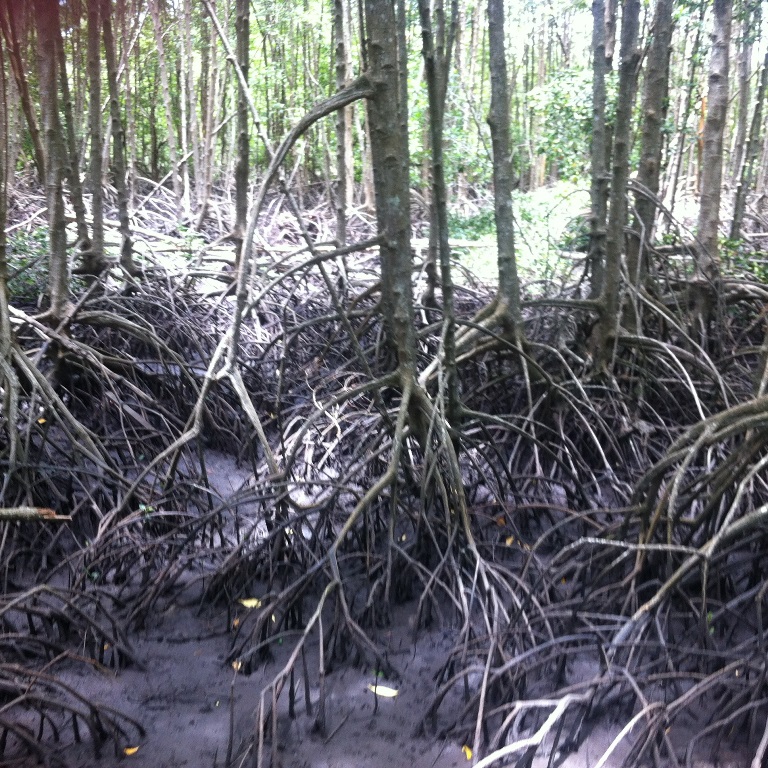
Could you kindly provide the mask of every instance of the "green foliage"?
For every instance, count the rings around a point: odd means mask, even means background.
[[[46,228],[38,228],[30,231],[17,230],[9,235],[7,246],[7,255],[9,274],[9,280],[8,287],[11,298],[27,302],[36,302],[39,296],[45,292],[47,286],[48,272],[48,234]]]
[[[567,251],[585,252],[589,249],[590,231],[590,223],[588,217],[584,215],[580,215],[573,218],[567,222],[555,246],[560,250]]]
[[[768,283],[768,252],[753,250],[744,240],[738,239],[723,238],[720,243],[722,263],[728,271],[746,272],[750,276],[763,283]]]
[[[545,85],[530,90],[529,98],[533,108],[541,119],[540,133],[535,137],[537,153],[546,155],[550,164],[556,164],[561,179],[575,181],[584,175],[588,169],[592,122],[592,95],[591,72],[586,69],[571,69],[556,73]]]
[[[448,219],[450,237],[459,239],[478,240],[483,237],[495,234],[495,220],[494,209],[490,207],[469,215],[449,212]]]

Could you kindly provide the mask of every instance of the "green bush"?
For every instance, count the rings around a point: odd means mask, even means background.
[[[41,294],[45,292],[47,286],[48,272],[48,231],[44,228],[39,228],[29,231],[19,230],[8,236],[7,253],[9,280],[8,287],[11,298],[24,301],[36,302]]]
[[[448,219],[449,231],[450,237],[459,239],[472,240],[477,240],[489,235],[495,234],[495,221],[493,208],[487,208],[467,216],[456,213],[448,213]]]

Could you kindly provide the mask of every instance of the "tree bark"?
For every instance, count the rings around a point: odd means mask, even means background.
[[[238,87],[237,116],[237,156],[235,170],[235,223],[232,237],[235,243],[237,263],[240,260],[248,210],[249,144],[249,114],[245,83],[248,77],[250,28],[249,15],[249,0],[237,0],[236,9],[236,53],[239,68],[243,75],[243,80]]]
[[[645,245],[652,242],[657,205],[655,199],[659,192],[663,138],[662,128],[666,120],[669,85],[669,66],[671,49],[673,0],[658,0],[653,23],[651,43],[648,50],[642,101],[641,155],[638,168],[637,181],[639,189],[635,196],[635,215],[632,234],[627,241],[627,270],[630,283],[636,286],[642,285],[646,274]],[[630,326],[638,327],[637,319],[626,315]]]
[[[347,211],[351,208],[354,180],[354,163],[352,138],[353,108],[349,106],[339,110],[336,116],[336,168],[337,172],[336,201],[336,242],[339,247],[345,245],[347,240]],[[334,0],[334,21],[336,88],[339,92],[349,83],[352,73],[351,47],[349,25],[350,17],[348,0]]]
[[[741,37],[737,60],[737,98],[736,123],[732,143],[732,149],[729,164],[729,174],[732,179],[737,179],[741,169],[747,142],[747,129],[750,99],[751,61],[755,34],[752,29],[760,29],[760,20],[759,3],[754,0],[744,0],[742,11]]]
[[[637,87],[638,71],[641,55],[638,45],[640,0],[625,0],[622,4],[622,15],[619,78],[614,135],[608,222],[606,232],[605,273],[600,299],[600,317],[598,327],[598,346],[595,356],[597,370],[602,373],[608,372],[612,362],[620,317],[621,265],[625,242],[624,235],[627,213],[627,195],[632,128],[632,115]]]
[[[713,35],[708,82],[707,111],[703,134],[701,193],[697,232],[698,243],[695,275],[691,285],[695,315],[704,345],[708,339],[710,326],[714,317],[719,271],[719,232],[723,161],[723,149],[729,91],[729,53],[732,12],[732,0],[715,0]]]
[[[63,138],[59,114],[59,102],[57,68],[56,39],[59,34],[59,8],[57,0],[35,0],[34,6],[37,26],[41,108],[46,147],[46,198],[48,209],[49,241],[50,252],[49,259],[48,291],[50,301],[49,316],[54,324],[64,318],[69,296],[69,274],[66,245],[66,230],[63,194]]]
[[[735,197],[733,217],[729,236],[731,240],[740,240],[742,235],[741,228],[746,206],[747,195],[752,187],[754,179],[754,168],[760,148],[760,139],[763,110],[768,82],[768,52],[766,54],[761,71],[746,152],[743,159],[739,174]]]
[[[682,170],[686,141],[689,135],[688,124],[693,108],[693,97],[698,75],[698,64],[701,45],[701,34],[705,6],[702,4],[699,16],[695,21],[696,31],[688,59],[690,68],[686,86],[682,113],[676,123],[678,127],[675,152],[672,160],[668,165],[666,172],[666,180],[664,197],[670,210],[674,210],[675,201],[680,177]],[[690,27],[686,26],[686,38],[690,31]]]
[[[591,282],[590,298],[597,298],[601,292],[604,278],[605,260],[605,243],[609,178],[607,170],[607,158],[609,154],[609,144],[606,127],[606,77],[608,69],[606,54],[605,29],[605,0],[593,0],[592,10],[593,18],[592,46],[593,66],[592,101],[591,183],[590,195],[591,199],[590,234],[587,267]]]
[[[0,8],[0,25],[6,41],[7,50],[11,66],[29,131],[33,149],[33,158],[37,171],[38,180],[42,183],[46,182],[45,152],[29,90],[29,86],[25,74],[29,69],[23,61],[18,35],[20,21],[19,14],[24,11],[24,5],[13,2],[5,2]]]
[[[118,214],[121,239],[120,265],[129,276],[136,276],[141,272],[134,262],[128,206],[128,197],[126,181],[125,134],[120,112],[120,103],[115,46],[112,24],[112,0],[102,0],[101,11],[101,18],[103,33],[104,52],[107,69],[113,155],[113,166],[114,180],[117,193]]]
[[[436,280],[434,255],[439,256],[443,315],[442,349],[443,367],[445,372],[446,416],[449,423],[455,427],[459,425],[461,409],[458,392],[458,377],[456,365],[456,329],[454,305],[454,288],[451,273],[446,186],[443,153],[444,115],[452,48],[458,15],[458,1],[454,0],[452,4],[450,29],[446,32],[445,12],[441,0],[435,1],[436,35],[432,27],[432,11],[429,0],[419,0],[426,82],[428,92],[432,190],[430,225],[430,254],[428,260],[428,288],[432,294],[424,301],[434,303],[434,287]]]
[[[168,146],[169,160],[176,209],[177,219],[181,222],[182,214],[182,200],[183,194],[181,178],[179,172],[179,159],[170,83],[160,13],[159,0],[149,0],[149,4],[152,18],[160,79],[167,126],[166,137]]]
[[[493,158],[494,210],[496,227],[499,288],[497,311],[502,310],[502,323],[505,332],[510,334],[519,344],[522,332],[522,317],[514,238],[514,222],[512,202],[513,183],[511,161],[509,108],[509,93],[507,75],[504,12],[504,0],[488,0],[488,21],[491,89],[491,100],[488,122],[490,128]]]
[[[101,29],[101,17],[100,0],[88,0],[87,11],[88,20],[87,63],[89,94],[90,176],[92,224],[92,234],[89,257],[84,259],[82,270],[89,274],[98,274],[106,264],[104,253],[103,195],[101,92],[101,62],[100,51]]]
[[[400,61],[396,16],[392,0],[365,0],[366,29],[368,34],[368,64],[374,95],[368,101],[377,221],[382,240],[380,248],[382,296],[382,308],[388,340],[397,357],[398,365],[406,376],[415,376],[415,343],[410,236],[411,229],[406,135],[403,130],[407,117],[407,105],[401,101]]]

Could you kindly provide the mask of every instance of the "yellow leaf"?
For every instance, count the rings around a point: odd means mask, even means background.
[[[136,754],[139,749],[138,745],[133,747],[125,747],[123,751],[126,756],[130,756]]]
[[[240,621],[239,617],[235,617],[232,622],[232,627],[233,629],[238,627],[240,623]]]
[[[398,694],[398,690],[387,686],[379,685],[380,684],[374,685],[368,684],[368,689],[372,691],[375,695],[387,698],[395,698]]]
[[[505,517],[504,515],[498,515],[495,519],[497,524],[500,528],[504,526],[506,522]]]
[[[407,536],[405,533],[401,535],[400,540],[403,542],[405,542],[407,538]]]
[[[237,601],[247,609],[257,608],[261,607],[262,603],[261,599],[255,598],[244,598]]]
[[[109,643],[104,643],[103,648],[104,651],[107,651],[111,647]]]
[[[41,425],[46,423],[46,419],[43,417],[41,417],[37,419],[37,423]]]
[[[272,614],[271,619],[273,623],[276,623],[276,618],[274,614]]]
[[[232,662],[232,666],[235,671],[239,671],[240,670],[242,666],[242,662],[240,660],[236,660]]]
[[[463,747],[462,745],[462,750],[465,755],[465,756],[468,761],[472,759],[473,753],[470,747],[466,745],[464,745]]]
[[[508,536],[505,541],[505,542],[507,546],[511,546],[515,541],[515,537],[513,536]]]

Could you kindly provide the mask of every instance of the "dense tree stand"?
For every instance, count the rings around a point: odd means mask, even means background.
[[[272,713],[283,696],[312,712],[322,732],[330,705],[322,700],[299,703],[298,670],[322,679],[341,660],[357,659],[396,681],[399,669],[375,638],[400,603],[409,605],[414,633],[447,624],[461,629],[418,730],[458,739],[486,756],[497,751],[524,761],[544,745],[551,754],[576,747],[604,711],[623,712],[632,759],[664,760],[676,753],[668,733],[716,698],[720,717],[688,744],[691,756],[736,728],[759,741],[765,704],[763,557],[768,496],[763,480],[766,411],[759,330],[733,341],[744,353],[722,362],[691,353],[684,316],[648,299],[645,316],[656,331],[620,340],[612,388],[593,383],[575,368],[580,352],[557,347],[558,326],[579,309],[553,309],[551,300],[527,307],[525,331],[537,380],[526,384],[515,345],[495,336],[493,347],[459,365],[464,415],[460,426],[446,423],[439,374],[427,393],[391,366],[378,295],[378,255],[364,232],[346,297],[327,295],[344,268],[344,255],[333,249],[260,258],[259,278],[251,281],[249,310],[239,320],[235,305],[183,288],[193,277],[152,279],[127,296],[110,288],[82,300],[65,336],[18,309],[9,310],[14,335],[5,387],[19,420],[15,434],[4,415],[4,494],[6,507],[53,507],[71,514],[72,522],[16,521],[3,539],[3,621],[9,633],[2,668],[9,699],[1,714],[5,749],[47,755],[52,727],[122,747],[141,734],[115,711],[86,706],[55,675],[70,651],[116,668],[142,662],[131,650],[130,633],[183,594],[202,594],[203,604],[227,615],[240,598],[259,597],[232,632],[228,661],[242,675],[257,669],[276,642],[292,643],[290,661],[265,692],[254,734],[236,734],[230,752],[266,764],[280,742]],[[253,467],[253,480],[225,503],[207,480],[207,450],[225,450]],[[416,368],[424,371],[441,353],[434,326],[415,326]],[[759,316],[763,289],[741,281],[738,327]],[[238,375],[222,377],[226,342],[239,321]],[[457,313],[471,318],[485,300],[457,289]],[[56,366],[34,356],[34,349],[57,344]],[[158,301],[171,285],[173,305]]]

